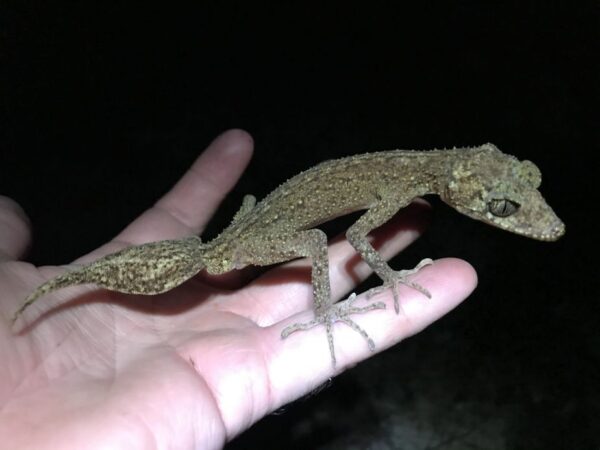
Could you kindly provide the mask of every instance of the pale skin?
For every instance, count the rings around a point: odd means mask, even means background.
[[[44,281],[66,271],[60,267],[35,267],[21,260],[31,237],[24,213],[11,201],[0,197],[0,286],[1,300],[0,441],[9,448],[219,448],[268,413],[305,394],[332,377],[373,354],[358,333],[341,323],[335,324],[337,366],[333,368],[328,347],[323,344],[323,329],[315,327],[281,340],[281,331],[292,324],[308,322],[314,317],[310,263],[304,259],[279,265],[246,284],[235,271],[220,277],[203,274],[172,290],[152,297],[121,294],[84,285],[50,293],[41,307],[15,334],[10,328],[10,319],[26,295]],[[199,234],[242,173],[252,153],[252,139],[244,132],[234,129],[219,136],[171,191],[109,243],[75,262],[82,265],[127,246]],[[410,276],[411,281],[427,287],[432,299],[405,285],[397,287],[403,313],[395,315],[392,291],[384,290],[375,298],[388,308],[357,315],[354,320],[370,334],[378,352],[420,331],[463,301],[476,286],[476,275],[468,263],[455,259],[442,259]],[[371,271],[342,236],[328,245],[332,297],[336,302],[345,298]],[[374,245],[387,260],[417,238],[423,227],[422,206],[405,209],[384,226],[372,232]],[[355,304],[369,304],[362,297]]]

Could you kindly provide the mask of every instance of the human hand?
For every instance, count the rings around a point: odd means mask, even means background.
[[[275,267],[242,287],[239,275],[211,277],[203,273],[172,291],[155,296],[133,296],[82,286],[55,291],[31,307],[12,331],[9,320],[24,298],[39,284],[65,271],[64,267],[36,267],[18,260],[29,243],[29,223],[20,208],[10,200],[0,197],[0,371],[0,441],[8,448],[218,448],[270,412],[314,389],[327,379],[371,355],[362,337],[342,324],[334,326],[338,368],[332,369],[324,328],[319,327],[281,339],[281,330],[287,325],[313,317],[309,262],[300,259]],[[252,139],[244,132],[232,129],[215,139],[176,186],[109,243],[75,262],[86,263],[127,246],[200,233],[220,203],[242,173],[252,155]],[[470,265],[457,259],[443,259],[413,276],[432,293],[432,301],[410,288],[400,287],[403,315],[393,314],[391,292],[380,294],[388,308],[355,317],[357,322],[371,334],[378,352],[425,328],[466,298],[477,282]],[[371,273],[344,238],[336,238],[329,247],[332,294],[338,301]],[[412,206],[372,234],[381,254],[389,258],[418,237],[421,224],[419,208]]]

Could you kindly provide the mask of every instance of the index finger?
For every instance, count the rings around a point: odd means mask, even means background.
[[[119,234],[115,239],[133,245],[159,240],[183,237],[201,232],[224,198],[237,182],[249,162],[253,148],[253,141],[251,136],[243,130],[229,130],[218,136],[196,160],[183,177],[177,182],[173,188]]]

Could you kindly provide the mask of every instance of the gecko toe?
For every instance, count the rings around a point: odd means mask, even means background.
[[[349,315],[365,313],[373,310],[386,308],[385,302],[380,302],[372,303],[365,306],[353,306],[357,296],[353,293],[344,301],[331,305],[327,308],[320,311],[316,312],[315,318],[307,322],[299,323],[295,323],[283,329],[281,336],[284,339],[294,332],[307,330],[321,324],[325,324],[326,332],[331,356],[332,366],[336,368],[336,362],[333,333],[333,324],[337,322],[341,322],[345,324],[361,335],[365,340],[370,351],[375,351],[375,344],[366,331],[350,318]]]
[[[418,291],[430,299],[432,296],[428,290],[419,284],[409,280],[408,277],[416,273],[424,267],[433,264],[433,260],[426,258],[421,261],[415,268],[409,270],[391,271],[385,277],[383,284],[367,291],[366,295],[368,299],[379,294],[388,289],[391,289],[393,295],[395,314],[399,314],[403,311],[399,301],[399,296],[397,290],[399,284],[403,284]]]

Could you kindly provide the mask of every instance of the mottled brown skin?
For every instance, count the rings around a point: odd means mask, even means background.
[[[360,210],[367,210],[347,231],[346,237],[371,268],[384,282],[382,288],[393,288],[395,311],[400,312],[396,287],[398,283],[405,284],[430,296],[426,289],[410,281],[407,277],[433,261],[425,258],[414,270],[394,271],[371,246],[366,237],[369,232],[386,222],[398,211],[417,197],[436,193],[447,203],[463,214],[509,231],[539,240],[552,241],[564,234],[564,225],[544,200],[538,190],[541,180],[540,170],[533,164],[503,153],[490,143],[479,147],[448,150],[418,151],[396,150],[365,154],[324,162],[291,178],[258,203],[253,196],[246,196],[240,209],[229,226],[214,240],[204,244],[195,236],[176,240],[162,241],[128,248],[100,259],[88,265],[52,279],[37,288],[14,315],[14,321],[33,302],[50,291],[75,284],[94,283],[102,287],[120,292],[153,295],[172,289],[204,269],[210,274],[219,274],[250,265],[269,265],[303,257],[311,258],[315,317],[312,321],[287,327],[282,333],[283,338],[294,332],[325,323],[333,364],[335,365],[332,326],[337,320],[345,323],[365,337],[371,350],[375,344],[348,315],[386,307],[383,303],[374,303],[364,307],[353,307],[354,295],[345,301],[335,304],[331,301],[327,251],[327,239],[325,233],[314,227],[333,218]]]

